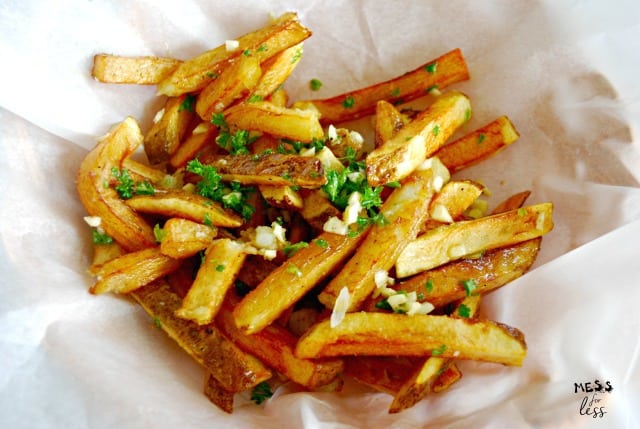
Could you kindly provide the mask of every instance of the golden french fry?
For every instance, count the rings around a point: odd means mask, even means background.
[[[363,240],[365,233],[354,236],[334,234],[329,232],[323,232],[306,247],[298,251],[288,260],[277,268],[246,296],[242,300],[233,310],[236,325],[248,334],[259,332],[274,321],[287,309],[298,301],[319,282],[331,274],[335,267],[341,264]]]
[[[234,228],[242,225],[242,220],[237,214],[225,209],[217,203],[211,200],[194,193],[179,189],[174,190],[156,191],[154,195],[138,195],[126,200],[126,204],[137,212],[144,213],[149,213],[161,215],[168,217],[180,217],[209,225]]]
[[[155,324],[165,331],[184,350],[215,377],[222,387],[229,392],[241,392],[271,378],[273,374],[265,365],[253,356],[241,350],[231,341],[224,336],[215,325],[199,326],[190,321],[175,316],[175,312],[180,306],[182,302],[181,298],[173,292],[167,284],[162,282],[155,282],[130,293],[131,295],[153,319]]]
[[[342,372],[344,368],[343,362],[338,359],[314,360],[296,358],[294,351],[298,338],[285,328],[277,324],[273,324],[254,334],[245,334],[241,329],[237,327],[230,306],[225,305],[218,314],[216,321],[221,330],[241,348],[262,360],[266,364],[296,383],[311,389],[315,389],[332,383]]]
[[[220,382],[208,371],[205,376],[205,382],[203,392],[204,394],[211,402],[222,410],[230,414],[233,412],[235,393],[226,390]]]
[[[259,81],[253,90],[251,96],[259,100],[263,100],[271,96],[277,90],[281,87],[299,63],[303,53],[303,42],[283,50],[262,64],[263,73]],[[285,102],[282,106],[286,105]]]
[[[518,366],[522,365],[526,352],[526,346],[522,333],[516,329],[493,321],[464,319],[438,315],[424,315],[418,314],[411,316],[392,313],[353,312],[346,314],[341,323],[332,327],[330,320],[325,320],[317,324],[301,337],[297,344],[295,354],[301,358],[322,358],[348,355],[395,356],[439,356],[443,358],[469,359]]]
[[[155,246],[155,238],[151,226],[122,200],[114,189],[105,185],[111,182],[113,169],[120,169],[122,162],[138,148],[143,139],[139,126],[133,118],[129,117],[111,129],[107,135],[100,139],[96,147],[89,152],[82,162],[76,178],[76,185],[80,200],[90,216],[95,216],[101,218],[101,226],[105,231],[109,235],[127,251],[137,250]]]
[[[321,123],[326,124],[337,123],[372,114],[378,101],[385,100],[392,103],[401,101],[406,102],[423,96],[433,89],[443,89],[451,84],[469,79],[469,74],[466,63],[459,49],[455,49],[398,77],[357,90],[338,95],[327,99],[304,101],[300,104],[312,104],[321,113]]]
[[[234,58],[247,52],[251,55],[256,57],[262,62],[284,50],[301,42],[311,36],[311,31],[302,25],[299,21],[296,13],[289,12],[280,16],[269,25],[235,39],[238,43],[236,49],[228,49],[226,45],[222,45],[182,63],[172,73],[158,84],[158,93],[163,95],[174,96],[187,93],[197,92],[218,76],[222,71]]]
[[[161,184],[167,176],[167,173],[162,170],[150,166],[134,160],[130,158],[126,158],[122,163],[122,168],[128,170],[133,178],[142,181],[147,181],[153,184]]]
[[[92,263],[88,271],[90,274],[95,275],[101,266],[105,263],[113,259],[122,255],[124,250],[122,248],[117,242],[113,241],[111,243],[101,244],[94,244],[93,249],[94,250],[93,255]]]
[[[421,400],[432,391],[433,386],[443,372],[449,367],[453,360],[450,358],[443,358],[439,356],[430,356],[418,365],[415,371],[402,385],[396,394],[389,408],[389,413],[397,413],[414,405]],[[454,317],[460,317],[473,318],[478,313],[480,302],[480,295],[466,297],[459,305],[454,312]],[[465,316],[459,316],[462,312]]]
[[[454,132],[461,125],[469,118],[471,106],[468,98],[459,92],[451,91],[441,95],[431,105],[405,126],[389,140],[369,153],[366,158],[366,165],[367,179],[370,185],[377,186],[403,179],[413,172],[424,160],[438,150]]]
[[[180,308],[176,311],[176,315],[182,318],[191,320],[200,325],[205,325],[211,323],[220,309],[224,300],[225,295],[232,286],[242,266],[246,256],[245,246],[234,240],[225,238],[215,240],[207,249],[204,260],[198,270],[195,280],[184,299]]]
[[[433,198],[429,207],[429,213],[430,217],[427,221],[425,230],[438,226],[442,223],[450,223],[460,218],[468,208],[482,193],[483,187],[476,183],[468,180],[460,181],[455,180],[447,182],[440,191]]]
[[[149,283],[177,269],[180,265],[180,261],[162,254],[159,247],[153,247],[125,254],[109,261],[96,270],[96,283],[90,288],[90,292],[94,294],[100,294],[109,292],[116,293],[128,293]]]
[[[200,223],[180,218],[170,218],[165,223],[162,229],[162,239],[160,245],[160,250],[162,254],[178,259],[183,259],[194,255],[210,246],[212,241],[216,237],[218,232],[216,227],[204,225]]]
[[[224,112],[225,118],[229,125],[239,129],[263,132],[279,137],[302,142],[311,142],[315,139],[324,139],[324,131],[319,121],[318,115],[315,111],[289,108],[276,105],[267,101],[258,101],[254,102],[244,102],[231,107]]]
[[[157,115],[158,116],[144,138],[144,149],[148,159],[151,164],[159,164],[168,161],[177,149],[186,133],[191,122],[195,115],[192,107],[185,107],[185,104],[190,102],[187,95],[183,95],[178,97],[172,97],[168,98],[164,106]]]
[[[385,100],[381,100],[376,103],[374,127],[374,141],[375,147],[379,147],[385,142],[393,137],[406,123],[402,114],[390,103]]]
[[[503,213],[472,220],[458,222],[429,230],[407,245],[397,259],[395,265],[396,273],[399,278],[407,277],[457,259],[480,252],[506,246],[541,236],[549,232],[553,227],[552,211],[554,206],[550,203],[542,203]]]
[[[215,113],[220,113],[233,104],[235,101],[245,97],[255,87],[259,80],[262,73],[259,59],[252,56],[240,55],[226,68],[221,72],[219,76],[210,83],[199,93],[195,107],[197,113],[204,121],[210,121]]]
[[[507,116],[502,116],[486,125],[444,146],[437,151],[435,155],[454,173],[479,162],[495,154],[517,140],[519,138],[519,134]]]
[[[216,137],[218,134],[218,128],[209,122],[203,122],[192,130],[191,134],[183,141],[174,153],[169,160],[169,164],[175,169],[180,168],[185,166],[189,160],[196,158],[201,150],[209,143],[214,142]]]
[[[182,62],[176,59],[151,56],[133,57],[129,57],[106,54],[96,54],[93,60],[92,77],[100,82],[107,83],[150,85],[156,84],[164,79],[174,71]]]
[[[295,155],[289,155],[274,153],[257,155],[233,155],[217,157],[208,164],[214,166],[225,181],[235,181],[245,185],[297,186],[304,188],[316,188],[326,184],[326,179],[321,163],[317,158]]]
[[[378,271],[387,272],[408,243],[416,238],[428,215],[428,209],[431,199],[437,188],[449,180],[447,169],[438,169],[437,160],[432,160],[433,167],[415,172],[399,187],[394,190],[381,207],[380,212],[386,221],[381,225],[374,225],[355,254],[317,297],[328,308],[334,308],[336,300],[342,289],[346,287],[349,293],[348,311],[356,311],[376,287],[374,277]]]

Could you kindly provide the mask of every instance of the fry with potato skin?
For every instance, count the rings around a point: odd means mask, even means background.
[[[187,95],[183,95],[178,97],[169,97],[161,110],[161,117],[155,121],[144,137],[144,150],[150,163],[156,165],[168,161],[178,148],[185,135],[192,120],[195,116],[191,108],[185,108],[183,103],[187,102]]]
[[[90,216],[101,217],[101,224],[106,233],[121,245],[126,251],[133,251],[155,246],[155,238],[151,226],[119,197],[116,191],[105,184],[111,181],[113,168],[120,168],[123,161],[134,152],[143,141],[143,137],[137,122],[133,118],[129,117],[122,122],[113,127],[106,136],[101,138],[95,148],[90,151],[82,162],[76,177],[76,187],[81,202]]]
[[[209,247],[211,243],[218,233],[217,227],[209,226],[196,222],[185,219],[175,217],[167,220],[162,228],[162,239],[160,245],[161,253],[174,258],[186,258],[192,256]]]
[[[325,320],[315,325],[300,338],[296,347],[296,355],[301,358],[322,358],[349,355],[392,356],[430,356],[436,354],[443,358],[469,359],[521,366],[526,355],[526,346],[522,333],[516,329],[493,321],[462,319],[446,316],[417,314],[412,316],[390,313],[353,312],[346,314],[341,323],[332,328],[330,320]]]
[[[465,95],[456,91],[451,91],[441,95],[426,109],[383,144],[369,153],[366,158],[366,166],[367,180],[371,186],[378,186],[403,179],[411,174],[419,164],[436,152],[457,129],[461,125],[468,120],[471,107],[469,100]]]

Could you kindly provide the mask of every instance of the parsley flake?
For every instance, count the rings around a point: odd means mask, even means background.
[[[443,344],[438,347],[432,350],[431,353],[432,356],[437,356],[441,355],[445,352],[447,348],[445,344]]]
[[[314,78],[309,81],[309,86],[312,91],[317,91],[321,88],[323,84],[319,79],[315,78]]]
[[[465,318],[469,318],[471,315],[471,310],[468,306],[464,304],[460,304],[458,308],[457,314],[461,317]]]
[[[161,243],[163,241],[167,234],[166,232],[159,224],[155,224],[153,231],[154,236],[157,243]]]
[[[353,96],[349,95],[343,100],[342,105],[345,108],[350,108],[354,107],[355,103],[355,100]]]
[[[471,296],[478,286],[474,279],[469,279],[461,281],[466,293],[466,296]]]
[[[438,63],[436,61],[425,66],[424,68],[428,73],[432,74],[436,73]]]
[[[479,134],[477,142],[478,144],[482,144],[484,141],[486,137],[485,134],[481,133],[482,134]]]
[[[425,283],[425,287],[428,293],[431,293],[433,289],[433,281],[434,280],[430,279]]]
[[[104,232],[100,231],[97,229],[93,229],[92,232],[92,240],[94,244],[99,244],[97,245],[105,244],[109,244],[113,243],[113,238]]]
[[[271,387],[265,380],[254,387],[251,393],[250,399],[255,403],[259,405],[268,399],[273,396],[273,391],[272,393]]]
[[[178,113],[185,110],[189,112],[194,112],[194,108],[197,97],[194,95],[188,94],[185,98],[180,105],[178,109]]]
[[[326,240],[322,239],[317,239],[313,242],[318,246],[325,249],[329,247],[329,243]]]

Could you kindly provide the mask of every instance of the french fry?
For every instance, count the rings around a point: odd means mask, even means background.
[[[290,186],[280,186],[260,185],[259,189],[262,196],[271,206],[291,210],[301,210],[304,206],[304,202],[300,194]]]
[[[430,229],[445,223],[450,223],[460,218],[467,209],[482,193],[483,187],[476,183],[468,180],[460,181],[454,180],[446,183],[440,191],[433,198],[429,207],[429,218],[424,229]]]
[[[432,391],[433,386],[443,372],[449,367],[453,360],[450,358],[443,358],[439,356],[431,356],[419,364],[415,371],[402,385],[394,396],[394,398],[389,408],[389,413],[397,413],[414,405],[421,400]],[[466,297],[458,306],[454,312],[454,317],[459,317],[474,318],[478,311],[480,303],[480,295]],[[464,316],[459,316],[463,309]]]
[[[195,92],[203,88],[220,74],[225,67],[236,57],[246,52],[256,57],[262,62],[282,51],[303,41],[311,36],[311,31],[305,27],[299,22],[297,14],[289,12],[282,15],[275,20],[270,25],[244,35],[236,39],[238,45],[236,49],[228,50],[225,44],[182,63],[169,76],[158,83],[158,93],[163,95],[172,96]]]
[[[93,244],[93,257],[91,265],[88,270],[90,274],[95,276],[95,274],[103,264],[113,259],[122,255],[124,250],[122,248],[117,242],[113,241],[111,243],[99,244]]]
[[[224,112],[225,118],[229,125],[239,129],[265,132],[275,136],[302,142],[311,142],[315,139],[324,139],[324,133],[316,112],[309,110],[305,110],[282,107],[266,101],[258,101],[241,103],[231,107]]]
[[[383,144],[369,153],[366,158],[366,168],[368,183],[373,186],[379,186],[387,183],[401,180],[413,172],[418,165],[440,148],[459,126],[463,124],[468,118],[470,113],[470,102],[466,96],[456,91],[452,91],[443,94],[437,98],[435,102]]]
[[[176,59],[151,56],[133,57],[129,57],[106,54],[96,54],[93,59],[92,77],[98,81],[106,83],[150,85],[157,84],[173,72],[182,62]]]
[[[497,153],[514,142],[519,138],[519,134],[507,116],[501,116],[490,123],[444,146],[437,151],[435,155],[448,167],[452,174],[479,162]]]
[[[304,188],[316,188],[325,184],[326,180],[321,162],[313,157],[272,153],[273,154],[250,155],[234,155],[218,157],[207,163],[214,166],[225,181],[235,181],[245,185],[297,186]]]
[[[298,251],[288,260],[277,268],[243,299],[233,310],[236,325],[247,334],[259,332],[274,321],[288,308],[297,302],[309,291],[322,280],[332,273],[333,269],[344,261],[362,241],[366,234],[362,233],[354,236],[323,232],[306,247]]]
[[[199,268],[195,279],[176,314],[179,317],[191,320],[200,325],[211,324],[222,305],[225,295],[232,286],[242,266],[246,256],[245,246],[231,239],[222,238],[214,240],[207,249],[204,260]]]
[[[230,414],[233,412],[235,393],[226,390],[218,380],[208,371],[205,376],[205,380],[203,392],[204,394],[211,402],[222,410]]]
[[[262,73],[259,59],[252,56],[240,55],[226,68],[220,73],[219,77],[210,83],[199,93],[195,107],[197,113],[204,121],[210,121],[214,114],[222,112],[235,101],[243,98],[252,91],[257,84],[260,78]]]
[[[506,199],[496,206],[492,212],[494,214],[502,213],[522,207],[524,203],[531,193],[531,191],[524,191],[512,195]]]
[[[253,90],[251,96],[259,100],[263,100],[271,96],[277,90],[281,87],[299,63],[303,52],[303,42],[283,50],[262,64],[263,72],[259,81]],[[285,102],[282,106],[286,105]]]
[[[209,143],[214,142],[216,137],[218,134],[218,128],[214,126],[209,122],[203,122],[192,130],[191,134],[183,141],[174,153],[169,160],[169,164],[175,169],[180,168],[185,166],[189,160],[196,158],[202,149]]]
[[[380,147],[385,142],[390,139],[401,129],[407,124],[400,112],[390,103],[385,100],[381,100],[376,103],[374,126],[374,141],[375,147]]]
[[[191,321],[175,317],[175,312],[181,305],[182,299],[174,293],[166,283],[160,282],[155,282],[131,293],[131,295],[153,319],[156,325],[162,329],[184,350],[195,360],[213,375],[223,388],[230,392],[242,392],[272,377],[272,372],[256,358],[241,350],[231,341],[224,336],[215,325],[198,326]]]
[[[331,320],[325,320],[315,325],[298,340],[295,353],[297,357],[314,359],[350,355],[388,356],[392,355],[413,356],[431,356],[435,355],[446,358],[470,359],[516,366],[522,365],[526,352],[526,346],[522,333],[514,328],[488,320],[475,320],[436,315],[419,315],[409,316],[401,314],[389,313],[352,312],[345,315],[341,323],[331,328]]]
[[[458,222],[430,230],[425,233],[407,245],[397,259],[395,265],[397,277],[403,278],[438,266],[465,256],[517,243],[541,236],[549,232],[553,227],[552,213],[553,207],[551,203],[542,203],[503,213],[472,220]]]
[[[187,131],[190,124],[195,115],[191,108],[186,108],[184,104],[189,102],[186,94],[178,97],[172,97],[168,98],[164,106],[158,113],[156,119],[144,138],[144,149],[148,159],[151,164],[160,164],[169,160],[171,156],[175,153]]]
[[[393,395],[397,393],[404,382],[411,376],[415,369],[425,358],[419,357],[395,356],[345,356],[345,374],[362,384],[370,387],[376,390]]]
[[[110,183],[112,176],[112,169],[119,169],[123,161],[136,150],[143,140],[142,134],[136,121],[129,117],[111,129],[109,133],[100,140],[94,149],[92,149],[82,162],[76,178],[76,185],[79,197],[88,214],[102,219],[101,228],[127,251],[133,251],[155,246],[155,238],[152,229],[145,220],[120,199],[116,191],[104,183]]]
[[[447,171],[438,167],[438,161],[433,159],[431,168],[416,171],[398,188],[394,190],[381,207],[380,212],[386,221],[383,225],[374,225],[355,254],[317,297],[328,308],[334,308],[336,300],[343,287],[347,287],[349,294],[349,303],[347,311],[356,311],[376,287],[374,279],[376,272],[389,270],[408,242],[414,240],[426,220],[431,199],[437,188],[449,180]]]
[[[128,170],[133,178],[143,181],[147,181],[153,184],[161,184],[167,176],[167,173],[160,169],[155,168],[134,160],[130,158],[126,158],[122,163],[122,168]]]
[[[285,328],[277,324],[272,324],[254,334],[245,334],[241,329],[237,327],[231,309],[232,305],[225,305],[218,314],[216,321],[221,330],[241,348],[262,360],[266,364],[297,384],[313,389],[330,384],[343,372],[344,365],[341,359],[313,360],[296,358],[294,351],[298,338]]]
[[[154,281],[175,270],[180,266],[180,261],[162,254],[158,246],[128,253],[108,261],[96,270],[96,283],[90,288],[90,292],[94,294],[100,294],[109,292],[116,293],[127,293],[132,291]]]
[[[340,217],[341,213],[328,199],[326,195],[323,191],[316,189],[312,189],[308,190],[301,190],[301,195],[303,196],[304,204],[302,209],[300,212],[302,217],[317,231],[322,231],[324,223],[331,217]]]
[[[469,79],[469,74],[466,63],[459,49],[455,49],[398,77],[357,90],[338,95],[327,99],[302,101],[299,104],[311,104],[320,112],[322,124],[334,124],[372,114],[378,101],[383,100],[393,103],[401,101],[406,102],[424,96],[433,88],[443,89],[452,84]]]
[[[170,218],[165,223],[162,229],[162,239],[160,245],[160,250],[162,254],[178,259],[186,258],[195,255],[200,251],[206,249],[217,235],[218,231],[216,227],[204,225],[200,223],[180,218]]]
[[[458,366],[453,362],[445,369],[435,381],[432,386],[432,391],[435,393],[440,393],[446,390],[462,378],[462,373]]]
[[[214,226],[235,228],[241,226],[243,221],[239,216],[234,213],[224,209],[221,205],[211,200],[188,191],[175,189],[175,190],[156,191],[154,195],[137,195],[125,201],[127,205],[137,212],[155,214],[170,217],[180,217],[194,221]]]

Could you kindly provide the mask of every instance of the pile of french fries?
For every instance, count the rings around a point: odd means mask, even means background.
[[[339,391],[348,376],[393,397],[388,412],[397,413],[414,405],[431,393],[444,391],[462,377],[456,362],[467,359],[519,366],[527,354],[523,335],[518,329],[481,317],[480,297],[524,274],[534,262],[543,236],[553,228],[551,203],[524,205],[530,191],[518,192],[488,213],[487,189],[476,181],[453,178],[453,174],[495,154],[517,140],[518,132],[505,115],[474,131],[463,131],[472,111],[469,98],[448,86],[470,79],[466,64],[458,48],[395,78],[330,98],[290,101],[283,85],[301,59],[304,42],[311,34],[294,13],[286,13],[258,29],[186,61],[171,58],[95,55],[92,76],[100,82],[155,85],[166,102],[145,132],[131,116],[114,126],[85,157],[77,175],[77,189],[94,235],[94,257],[89,271],[96,278],[90,292],[125,294],[139,303],[155,322],[206,370],[204,394],[224,411],[232,413],[235,395],[290,381],[309,391]],[[362,134],[339,125],[366,116],[373,118],[374,142],[363,142]],[[429,107],[419,110],[402,107],[416,98],[426,100]],[[130,156],[143,147],[148,163]],[[462,137],[451,139],[459,129]]]

